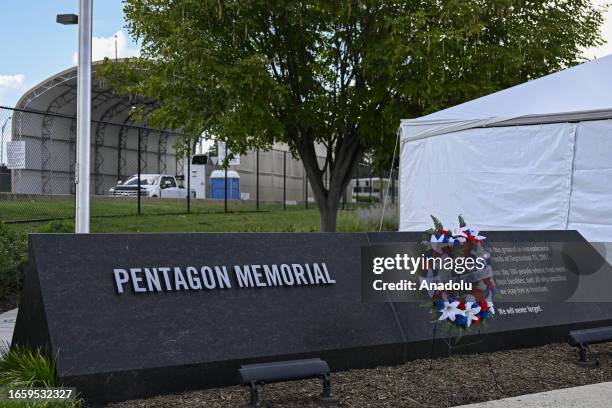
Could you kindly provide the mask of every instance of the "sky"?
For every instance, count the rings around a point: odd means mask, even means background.
[[[0,106],[14,106],[20,96],[33,86],[52,75],[72,66],[76,65],[77,37],[77,26],[65,26],[55,23],[56,14],[71,13],[78,14],[78,0],[2,0],[0,12],[0,90]],[[112,58],[115,54],[115,36],[117,36],[117,44],[118,58],[138,55],[139,48],[126,32],[121,0],[94,0],[93,43],[93,60],[98,60],[107,56]],[[602,33],[608,43],[602,47],[586,50],[585,55],[589,58],[601,57],[612,53],[612,12],[608,11]],[[604,4],[610,0],[594,0],[594,4]]]
[[[2,6],[0,10],[0,91],[0,105],[13,106],[24,92],[43,80],[65,69],[76,65],[78,42],[77,25],[61,25],[55,22],[57,14],[78,13],[78,0],[1,0]],[[118,58],[138,55],[138,46],[130,39],[125,26],[122,4],[121,0],[94,0],[93,22],[92,59],[97,60],[115,56],[115,35],[117,35],[117,44]]]

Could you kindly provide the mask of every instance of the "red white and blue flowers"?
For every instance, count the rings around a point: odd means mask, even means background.
[[[421,272],[421,279],[430,282],[442,282],[458,278],[471,284],[470,290],[465,291],[437,290],[428,292],[433,304],[433,311],[435,320],[445,322],[462,329],[468,329],[490,319],[495,313],[493,299],[495,290],[490,259],[490,255],[483,245],[486,237],[480,235],[479,231],[466,225],[464,219],[459,215],[459,228],[453,231],[444,228],[442,224],[436,217],[432,216],[435,227],[424,232],[423,243],[426,248],[424,255],[428,261],[425,268]],[[434,260],[442,261],[452,257],[454,261],[460,257],[482,260],[477,267],[470,268],[460,274],[440,268],[441,262],[436,263]]]

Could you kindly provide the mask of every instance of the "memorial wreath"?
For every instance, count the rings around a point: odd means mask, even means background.
[[[424,261],[420,279],[429,282],[428,288],[438,288],[427,291],[432,303],[432,311],[436,322],[442,321],[464,330],[468,330],[473,326],[489,320],[495,312],[493,300],[496,291],[492,273],[491,258],[490,254],[483,245],[486,237],[480,235],[478,230],[467,226],[462,216],[458,217],[460,227],[453,231],[446,229],[438,219],[432,215],[434,227],[424,232],[423,242],[425,246]],[[462,285],[453,285],[453,280],[460,280]],[[457,290],[456,286],[460,286],[463,290]]]

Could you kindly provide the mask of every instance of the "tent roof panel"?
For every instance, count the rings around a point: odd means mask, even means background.
[[[481,126],[513,125],[567,121],[604,119],[612,117],[612,55],[604,57],[515,86],[417,119],[401,120],[403,139],[421,138]]]

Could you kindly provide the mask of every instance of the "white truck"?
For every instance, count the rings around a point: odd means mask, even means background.
[[[164,174],[140,174],[140,181],[141,197],[176,198],[187,198],[187,189],[179,182],[175,176]],[[133,175],[123,184],[120,180],[117,185],[109,189],[109,194],[116,196],[138,196],[138,175]],[[191,189],[192,197],[195,197],[195,191]]]

